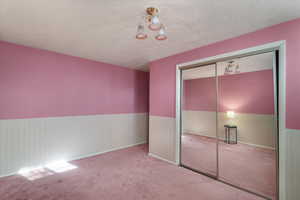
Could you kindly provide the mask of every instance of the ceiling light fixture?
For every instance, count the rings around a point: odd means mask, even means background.
[[[155,39],[158,40],[166,40],[167,38],[165,31],[165,27],[164,26],[161,22],[159,18],[159,11],[157,8],[153,7],[148,7],[145,14],[142,18],[142,22],[138,25],[137,30],[136,39],[145,39],[148,37],[146,33],[145,32],[145,25],[147,25],[150,30],[155,31],[159,31],[158,35],[155,36]]]

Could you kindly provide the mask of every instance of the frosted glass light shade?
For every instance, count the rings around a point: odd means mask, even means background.
[[[154,16],[151,18],[151,22],[148,27],[150,30],[155,31],[159,30],[161,28],[161,24],[159,20],[158,16]]]
[[[138,27],[136,37],[136,39],[146,39],[147,37],[147,35],[144,30],[144,27],[141,23]]]
[[[147,38],[147,34],[143,33],[139,33],[136,35],[136,39],[146,39]]]
[[[159,33],[155,38],[158,40],[166,40],[167,38],[167,36],[166,36],[164,27],[162,26],[159,31]]]

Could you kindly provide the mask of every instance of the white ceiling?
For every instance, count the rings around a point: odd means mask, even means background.
[[[272,69],[273,67],[273,54],[271,51],[270,53],[266,53],[250,56],[240,58],[236,59],[233,59],[222,62],[218,62],[216,63],[217,67],[217,72],[218,76],[220,76],[224,75],[226,66],[227,66],[229,61],[233,61],[237,64],[239,65],[239,70],[238,68],[239,73],[244,73],[258,71]],[[186,70],[183,71],[182,76],[184,80],[197,79],[201,78],[214,77],[216,74],[215,69],[215,65],[207,65],[205,66],[199,67]],[[235,71],[233,71],[233,74],[235,74]]]
[[[6,41],[33,47],[50,50],[66,54],[133,68],[144,69],[148,62],[160,58],[195,48],[203,45],[233,37],[268,26],[300,17],[300,0],[0,0],[0,40]],[[135,40],[136,27],[144,10],[148,6],[157,6],[160,10],[160,18],[166,26],[166,30],[169,37],[167,41],[154,41],[154,33],[145,41]]]

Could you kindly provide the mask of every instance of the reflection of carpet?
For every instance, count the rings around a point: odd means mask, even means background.
[[[219,178],[233,184],[266,196],[274,198],[276,189],[276,154],[274,150],[265,149],[242,144],[226,144],[223,142],[219,142]],[[187,166],[191,167],[200,171],[214,175],[216,172],[216,139],[192,134],[185,134],[182,138],[182,163]]]
[[[31,181],[21,176],[12,176],[4,178],[0,178],[0,199],[3,200],[186,200],[263,200],[255,195],[247,193],[193,172],[151,157],[147,156],[148,150],[146,144],[137,146],[92,157],[71,162],[71,163],[79,168],[69,171],[55,174]]]

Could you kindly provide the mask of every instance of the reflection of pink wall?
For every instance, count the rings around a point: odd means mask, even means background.
[[[280,40],[286,40],[286,120],[286,127],[292,129],[300,129],[300,106],[298,106],[300,101],[300,91],[299,89],[300,81],[299,77],[300,73],[300,66],[299,68],[300,58],[299,54],[300,50],[300,19],[296,19],[291,21],[276,25],[237,37],[215,43],[195,49],[154,61],[150,63],[150,114],[153,115],[160,116],[175,117],[176,87],[176,64],[213,56],[234,51],[256,46]]]
[[[231,110],[240,113],[267,114],[274,114],[274,98],[273,75],[272,70],[264,70],[262,71],[243,73],[234,75],[220,76],[218,80],[219,85],[218,89],[219,95],[219,111],[224,112]],[[185,87],[184,105],[186,110],[209,111],[216,111],[216,101],[215,78],[202,78],[184,81]]]
[[[43,117],[78,115],[103,114],[124,113],[140,113],[148,111],[148,73],[108,64],[64,55],[47,51],[20,46],[0,41],[0,119]]]
[[[216,104],[217,100],[216,95],[216,79],[213,77],[209,78],[206,78],[187,80],[184,81],[184,91],[183,106],[185,110],[202,111],[216,111]]]

